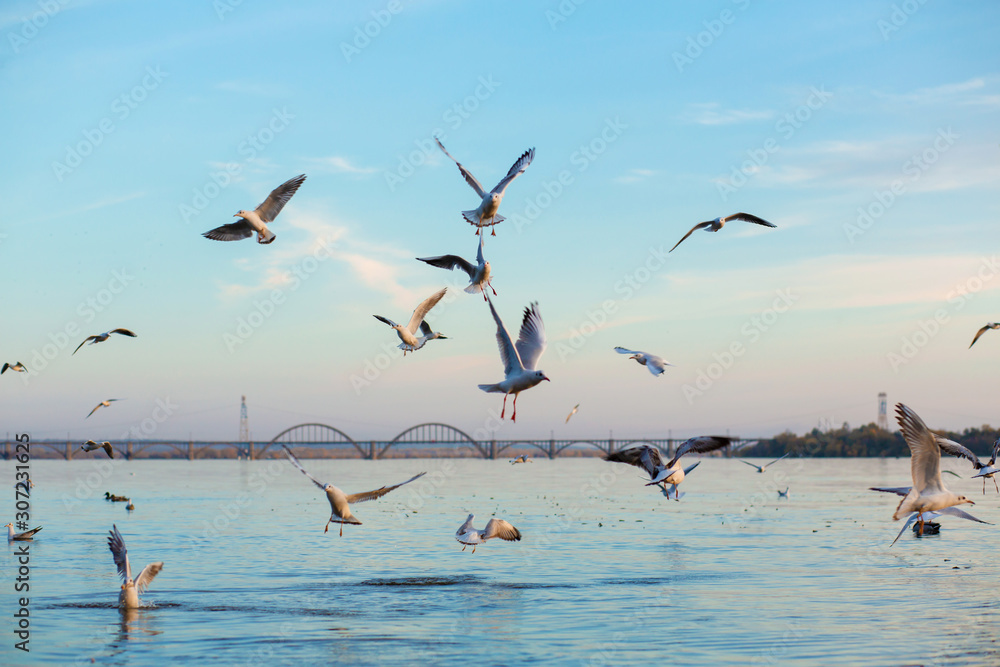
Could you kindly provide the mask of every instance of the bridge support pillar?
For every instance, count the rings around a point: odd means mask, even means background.
[[[3,458],[6,460],[10,460],[11,456],[11,444],[9,440],[5,440],[4,447]]]
[[[369,453],[368,458],[371,460],[377,460],[379,452],[378,451],[378,447],[375,441],[369,441]]]
[[[553,460],[557,455],[556,445],[554,438],[550,438],[549,444],[548,457]]]
[[[193,441],[189,441],[188,445],[188,449],[187,456],[188,460],[194,460],[195,456],[194,455],[194,448]]]
[[[67,442],[65,446],[65,459],[68,461],[72,460],[73,450],[71,443]]]
[[[254,443],[252,441],[247,443],[248,458],[252,461],[256,460],[256,456],[255,447]]]
[[[613,438],[609,438],[608,443],[608,448],[607,453],[610,454],[614,453],[616,450]]]
[[[126,444],[126,452],[125,456],[126,460],[132,460],[134,452],[133,451],[133,442],[129,440]]]
[[[498,457],[498,449],[496,439],[492,439],[490,443],[489,459],[496,460]]]

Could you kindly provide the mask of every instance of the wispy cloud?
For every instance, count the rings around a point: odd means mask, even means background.
[[[875,91],[875,97],[909,106],[914,105],[923,105],[944,104],[977,106],[1000,107],[1000,91],[997,91],[997,77],[977,77],[966,81],[943,84],[939,86],[920,88],[908,93],[890,93]]]
[[[347,158],[340,156],[331,156],[319,158],[306,158],[306,162],[311,165],[312,168],[333,173],[349,173],[362,175],[366,175],[375,173],[379,170],[373,167],[362,167],[353,163]]]
[[[654,170],[633,168],[629,170],[623,175],[614,178],[613,181],[618,183],[627,184],[640,182],[647,179],[656,173]]]
[[[774,113],[768,110],[723,109],[719,103],[702,103],[700,104],[691,104],[686,112],[681,116],[680,120],[702,125],[726,125],[764,120],[774,117]]]

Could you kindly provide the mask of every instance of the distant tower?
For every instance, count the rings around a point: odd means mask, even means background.
[[[248,425],[248,418],[246,402],[246,398],[244,394],[241,398],[240,419],[239,436],[238,441],[243,442],[249,442],[250,439]]]
[[[887,415],[887,394],[881,391],[878,395],[878,417],[877,424],[878,428],[885,431],[889,430]]]

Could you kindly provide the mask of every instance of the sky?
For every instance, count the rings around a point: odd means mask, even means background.
[[[0,432],[43,438],[237,439],[242,395],[246,395],[252,439],[262,442],[301,422],[328,423],[356,439],[388,439],[421,422],[444,422],[479,438],[686,437],[710,433],[755,437],[876,421],[878,392],[910,406],[935,429],[998,424],[992,368],[1000,356],[1000,332],[989,331],[969,350],[978,328],[999,318],[1000,49],[995,38],[1000,6],[995,2],[681,3],[379,1],[282,5],[226,0],[185,3],[50,0],[6,3],[0,11],[0,118],[5,129],[0,244],[4,283],[0,360],[30,369],[0,376]],[[481,296],[463,293],[465,274],[429,267],[414,258],[454,253],[474,260],[478,239],[459,211],[475,208],[479,199],[433,142],[435,135],[489,189],[525,150],[535,147],[535,160],[508,188],[499,212],[508,218],[485,241],[499,315],[515,338],[525,306],[538,301],[549,344],[538,366],[552,379],[520,395],[517,424],[498,419],[503,397],[476,388],[503,379],[493,320]],[[308,178],[271,226],[275,242],[215,242],[201,236],[301,172]],[[447,337],[402,358],[395,333],[371,315],[406,321],[417,303],[446,285],[449,293],[427,320]],[[774,222],[775,230],[733,221],[715,235],[699,231],[668,253],[693,224],[741,210]],[[616,346],[649,351],[674,364],[660,378],[612,350]],[[118,327],[137,332],[78,350],[85,337]],[[86,417],[106,398],[123,399]]]

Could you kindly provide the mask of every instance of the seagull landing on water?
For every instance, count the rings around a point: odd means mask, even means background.
[[[971,348],[982,335],[988,330],[993,330],[1000,329],[1000,323],[995,322],[991,322],[979,329],[974,338],[970,344],[969,348]]]
[[[443,288],[423,301],[414,311],[409,322],[406,326],[400,325],[382,316],[374,315],[375,318],[395,329],[399,338],[403,342],[398,347],[404,351],[404,357],[407,352],[411,352],[421,348],[427,341],[439,338],[446,339],[447,337],[432,331],[429,325],[425,324],[423,320],[427,314],[445,295],[447,288]],[[419,328],[425,334],[420,339],[415,335]]]
[[[777,490],[778,496],[779,498],[783,498],[788,499],[789,497],[789,487],[786,486],[786,487],[785,491]]]
[[[130,337],[137,337],[137,334],[127,329],[121,328],[117,328],[106,332],[95,335],[88,336],[73,352],[74,355],[81,347],[89,341],[91,345],[106,341],[110,336],[110,334],[118,334]]]
[[[521,155],[512,166],[506,175],[490,192],[486,192],[477,179],[447,151],[441,142],[435,136],[435,141],[444,154],[455,162],[465,180],[482,199],[478,209],[462,211],[462,215],[465,220],[477,228],[476,234],[480,234],[481,228],[487,226],[493,226],[503,221],[504,217],[497,214],[498,209],[508,185],[529,166],[534,157],[534,148],[530,149]],[[495,228],[491,234],[495,237]]]
[[[13,527],[13,523],[9,523],[4,527],[8,529],[7,537],[8,541],[29,541],[33,540],[33,536],[43,528],[39,527],[20,533],[15,533]]]
[[[791,452],[788,452],[777,459],[776,459],[762,466],[758,466],[745,460],[741,459],[736,459],[756,469],[757,473],[763,473],[769,467],[791,454]]]
[[[906,530],[915,523],[919,521],[919,525],[914,527],[915,533],[919,536],[923,536],[923,524],[943,515],[949,515],[985,524],[992,525],[973,516],[955,507],[948,507],[935,511],[913,512],[909,517],[900,531],[890,545],[894,545]],[[870,490],[887,493],[891,493],[905,498],[910,492],[913,487],[870,487]]]
[[[646,366],[652,375],[658,377],[664,372],[666,366],[673,366],[661,357],[644,352],[631,350],[621,347],[615,347],[614,350],[620,354],[626,354],[631,355],[630,358],[635,360],[641,365]]]
[[[384,486],[376,490],[348,495],[331,484],[320,482],[309,474],[287,446],[283,444],[282,445],[291,463],[317,486],[325,491],[333,513],[325,526],[324,533],[328,531],[329,523],[334,522],[341,523],[340,536],[343,536],[343,525],[347,523],[361,526],[361,522],[351,514],[349,504],[378,499],[390,492],[423,476],[425,472],[420,473],[402,483],[388,487]]]
[[[90,452],[99,449],[103,449],[112,460],[114,458],[112,446],[111,446],[110,442],[106,441],[102,443],[98,443],[92,440],[89,440],[80,447],[86,452]]]
[[[670,253],[685,240],[695,231],[699,229],[703,229],[709,232],[719,232],[728,221],[735,220],[744,221],[768,227],[775,228],[776,225],[753,215],[746,213],[739,212],[728,216],[719,217],[713,220],[702,222],[697,224],[683,236],[671,250]]]
[[[673,458],[665,466],[662,462],[659,449],[648,445],[634,447],[612,453],[604,457],[605,461],[626,463],[640,468],[646,471],[650,478],[646,486],[659,485],[666,497],[670,498],[672,493],[675,500],[680,500],[680,495],[677,488],[689,473],[699,465],[700,461],[685,468],[680,467],[679,459],[687,453],[705,453],[717,450],[731,444],[731,437],[703,436],[689,439],[678,447]],[[667,488],[668,483],[672,488]]]
[[[473,546],[472,553],[475,553],[476,546],[490,539],[497,537],[507,541],[520,541],[522,536],[519,530],[503,519],[491,518],[483,530],[475,529],[472,525],[474,514],[469,514],[465,522],[458,530],[455,535],[456,540],[464,545],[462,551],[468,546]]]
[[[549,379],[542,370],[536,370],[537,363],[546,346],[544,326],[537,302],[525,308],[518,342],[514,344],[490,300],[486,299],[497,327],[496,336],[502,361],[504,365],[505,380],[495,384],[478,384],[479,389],[489,393],[505,393],[501,417],[504,418],[507,396],[514,394],[512,421],[516,421],[516,402],[520,392],[533,387]]]
[[[513,464],[524,463],[529,463],[533,461],[527,454],[523,454],[513,459],[509,460],[509,463]]]
[[[108,540],[109,548],[112,553],[119,575],[123,581],[119,597],[119,608],[132,609],[140,607],[139,594],[143,592],[163,567],[162,561],[149,564],[141,571],[137,577],[133,580],[126,547],[122,537],[116,526],[114,524]]]
[[[496,291],[490,283],[491,269],[490,263],[483,258],[483,237],[481,234],[477,255],[476,266],[457,255],[449,255],[426,258],[417,258],[418,260],[439,268],[450,270],[461,268],[470,277],[470,284],[464,291],[471,294],[481,292],[486,300],[486,286],[488,286],[496,296]]]
[[[119,401],[124,399],[107,399],[102,401],[92,409],[85,419],[92,415],[99,409],[103,407],[110,407],[111,402]]]
[[[268,244],[274,241],[276,235],[267,228],[266,223],[273,222],[284,206],[296,192],[307,177],[304,173],[285,182],[273,190],[266,199],[254,211],[240,210],[233,216],[241,218],[238,222],[223,225],[202,234],[206,238],[221,241],[235,241],[250,237],[256,232],[258,244]]]
[[[27,372],[26,368],[19,360],[14,364],[4,363],[0,372],[0,376],[4,373],[9,369],[18,372]]]

